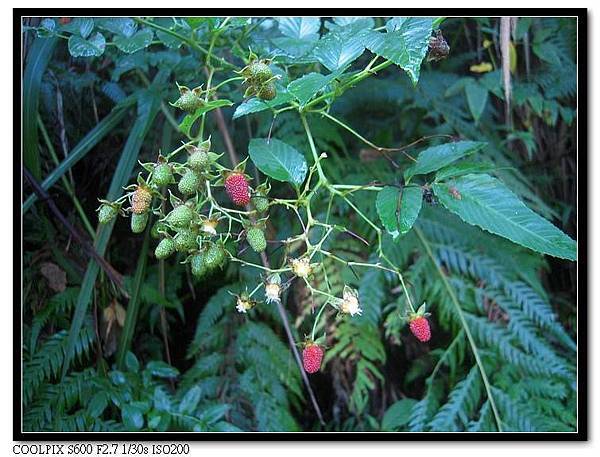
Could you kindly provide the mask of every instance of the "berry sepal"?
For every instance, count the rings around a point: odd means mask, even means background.
[[[430,340],[431,336],[431,331],[429,322],[427,318],[432,314],[426,311],[426,303],[423,303],[416,312],[409,312],[404,319],[408,322],[410,330],[417,339],[422,342],[426,342]]]
[[[186,86],[180,85],[176,82],[178,88],[180,93],[180,97],[176,101],[172,103],[170,101],[170,105],[181,109],[189,113],[193,113],[199,108],[204,105],[205,101],[201,97],[204,92],[201,85],[193,89]]]

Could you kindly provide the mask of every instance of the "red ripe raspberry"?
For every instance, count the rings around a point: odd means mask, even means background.
[[[303,351],[302,355],[303,361],[303,365],[306,372],[311,374],[317,372],[320,368],[324,353],[323,349],[317,344],[311,343],[306,346]]]
[[[239,173],[233,173],[226,177],[224,184],[226,191],[230,198],[234,204],[239,206],[243,206],[247,205],[250,201],[250,197],[249,186],[245,176]]]
[[[411,320],[409,324],[410,329],[413,334],[418,340],[422,342],[426,342],[430,340],[431,336],[430,326],[428,321],[424,316],[420,316]]]

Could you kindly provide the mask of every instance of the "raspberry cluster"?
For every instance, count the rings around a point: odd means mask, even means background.
[[[268,184],[259,185],[256,192],[250,186],[248,177],[244,173],[244,163],[230,171],[218,162],[221,155],[211,151],[210,139],[197,144],[189,143],[165,156],[160,154],[155,162],[142,164],[146,174],[140,173],[135,184],[126,188],[129,192],[115,202],[102,200],[98,211],[99,223],[109,223],[118,215],[131,216],[131,231],[138,234],[144,231],[153,216],[155,220],[151,228],[151,235],[158,240],[154,253],[158,260],[166,259],[175,254],[179,254],[184,263],[190,264],[192,274],[198,278],[225,266],[234,251],[228,245],[241,240],[243,232],[250,247],[257,252],[263,252],[267,246],[264,230],[264,219],[268,210]],[[191,91],[181,85],[182,97],[174,104],[182,109],[187,109]],[[224,218],[237,223],[240,229],[236,239],[232,230],[232,224],[222,223]],[[229,201],[219,202],[216,197],[220,188],[224,188]],[[236,210],[234,219],[226,206],[246,207],[247,211]],[[131,206],[122,208],[127,199]],[[254,204],[251,199],[255,193],[256,199]]]

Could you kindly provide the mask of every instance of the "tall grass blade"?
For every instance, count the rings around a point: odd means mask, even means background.
[[[38,143],[37,117],[42,77],[46,69],[58,41],[58,38],[35,38],[29,51],[28,56],[23,75],[23,158],[24,164],[31,172],[37,181],[41,179],[41,167],[39,158]]]
[[[128,304],[126,317],[119,343],[117,354],[117,367],[122,368],[126,353],[129,348],[134,333],[139,309],[140,299],[140,291],[144,278],[147,261],[150,236],[150,228],[152,225],[152,221],[149,221],[146,231],[144,241],[139,255],[135,274],[131,292],[130,290],[131,297]]]

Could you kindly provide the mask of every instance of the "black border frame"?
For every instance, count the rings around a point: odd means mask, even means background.
[[[588,243],[588,132],[588,32],[586,8],[545,8],[537,9],[501,8],[371,9],[345,8],[319,9],[251,9],[247,8],[221,9],[210,8],[198,10],[177,8],[171,9],[144,8],[126,9],[103,8],[95,9],[71,8],[13,8],[13,78],[14,84],[13,113],[14,157],[13,182],[13,263],[14,279],[13,288],[13,441],[95,441],[110,442],[133,441],[171,442],[182,441],[208,442],[225,441],[588,441],[588,342],[588,269],[587,265]],[[201,14],[205,16],[353,16],[433,15],[450,16],[572,16],[577,18],[578,45],[577,56],[578,71],[577,80],[577,194],[578,219],[577,228],[578,258],[577,277],[578,349],[577,353],[578,427],[577,432],[455,432],[205,432],[201,433],[185,432],[22,432],[21,375],[21,356],[22,216],[22,119],[21,109],[22,81],[21,77],[22,61],[21,50],[22,16],[86,16],[103,15],[126,16],[139,15],[142,9],[144,16],[177,16]]]

